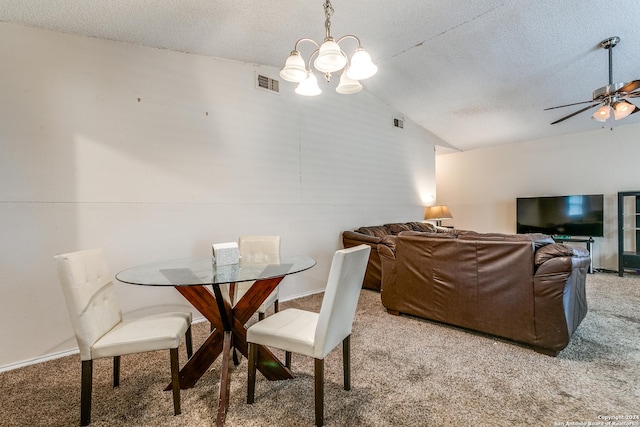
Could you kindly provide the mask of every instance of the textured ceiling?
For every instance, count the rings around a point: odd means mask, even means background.
[[[555,125],[549,123],[582,107],[581,106],[545,111],[546,107],[591,100],[592,91],[608,83],[608,53],[598,45],[609,36],[619,36],[621,41],[613,51],[613,83],[640,79],[640,1],[636,0],[446,0],[333,0],[332,35],[356,34],[379,67],[378,75],[362,82],[366,89],[458,150],[468,150],[598,129],[603,125],[591,119],[589,111]],[[281,67],[297,39],[308,36],[320,42],[324,36],[323,0],[282,0],[260,1],[192,0],[0,0],[0,21],[70,33],[253,63]],[[639,113],[613,124],[613,128],[640,122]],[[283,90],[293,90],[294,84],[283,82]],[[354,48],[348,42],[344,47],[347,52]]]

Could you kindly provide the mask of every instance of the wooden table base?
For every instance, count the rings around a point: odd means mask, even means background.
[[[212,324],[212,331],[205,341],[184,366],[180,372],[180,389],[192,388],[222,352],[222,362],[216,425],[223,426],[229,402],[230,376],[229,377],[230,361],[234,348],[248,358],[248,346],[246,340],[246,323],[281,281],[283,277],[269,279],[258,280],[233,307],[222,296],[219,285],[212,285],[213,291],[204,286],[178,286],[174,287]],[[258,354],[258,369],[268,380],[292,379],[294,375],[271,351],[264,347],[260,347]]]

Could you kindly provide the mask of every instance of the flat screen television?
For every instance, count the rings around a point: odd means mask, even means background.
[[[581,195],[517,198],[517,233],[542,233],[555,236],[603,237],[604,214],[603,209],[604,195]]]

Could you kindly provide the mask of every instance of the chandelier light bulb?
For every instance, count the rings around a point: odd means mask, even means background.
[[[348,72],[348,77],[354,80],[362,80],[370,77],[376,74],[378,69],[376,65],[372,63],[371,56],[362,48],[358,48],[351,58],[350,65]]]
[[[610,117],[610,109],[611,109],[609,105],[602,105],[592,116],[592,118],[598,121],[602,122],[606,122]]]
[[[302,81],[307,78],[307,74],[306,65],[304,60],[301,56],[297,50],[294,50],[287,59],[283,68],[279,73],[280,77],[287,81],[291,82],[298,83]]]
[[[306,78],[300,82],[295,90],[297,94],[305,96],[315,96],[321,94],[321,89],[319,88],[317,79],[315,75],[310,71],[309,71]]]
[[[339,84],[336,89],[336,92],[340,94],[351,94],[356,93],[362,90],[362,86],[359,81],[355,80],[349,78],[347,74],[348,68],[341,74]]]
[[[324,73],[338,71],[344,68],[347,63],[347,60],[339,46],[333,39],[329,39],[324,41],[324,42],[320,47],[318,55],[314,63],[314,67],[318,70]]]

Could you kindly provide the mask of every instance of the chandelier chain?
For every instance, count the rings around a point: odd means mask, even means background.
[[[333,7],[331,4],[330,0],[326,0],[323,6],[324,7],[325,15],[325,20],[326,38],[330,38],[330,28],[331,24],[330,21],[331,15],[335,12]]]

